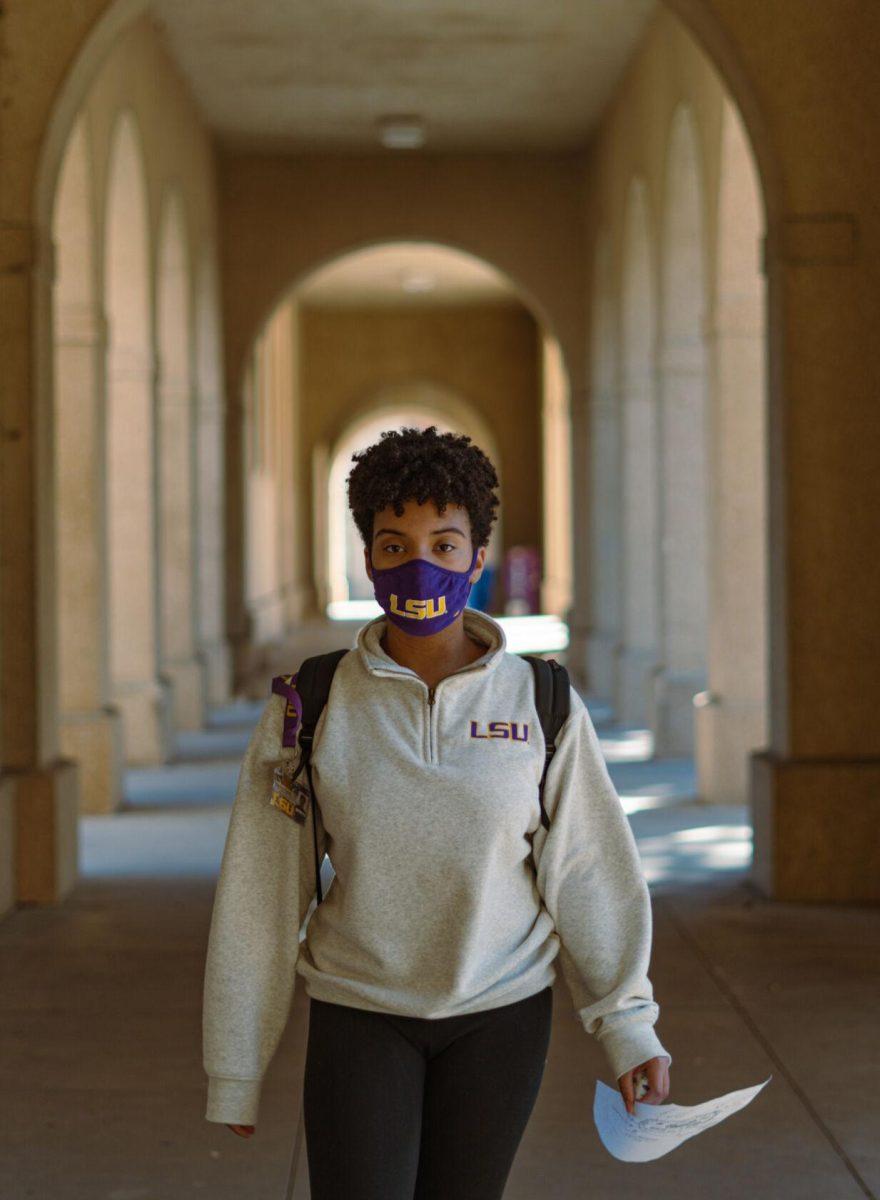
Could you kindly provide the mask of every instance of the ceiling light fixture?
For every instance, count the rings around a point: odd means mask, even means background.
[[[425,143],[426,135],[424,123],[420,117],[413,115],[401,115],[393,116],[389,115],[381,118],[377,122],[381,142],[385,146],[392,149],[412,149],[421,147]]]
[[[424,271],[414,271],[403,274],[401,281],[401,286],[403,290],[409,293],[421,293],[432,291],[436,285],[436,277],[431,273]]]

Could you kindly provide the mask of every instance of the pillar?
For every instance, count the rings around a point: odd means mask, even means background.
[[[6,219],[0,222],[0,356],[3,362],[0,420],[0,624],[3,645],[0,655],[0,754],[3,760],[0,793],[0,826],[9,836],[0,843],[0,897],[19,903],[59,903],[77,881],[79,782],[76,764],[60,755],[57,740],[57,689],[46,683],[58,678],[54,602],[54,526],[53,435],[51,413],[52,252],[49,234],[26,221]]]
[[[79,763],[81,812],[98,813],[116,810],[120,802],[124,753],[122,721],[118,710],[110,701],[107,623],[107,551],[105,531],[105,440],[103,375],[107,333],[103,318],[94,305],[55,304],[55,369],[57,558],[59,658],[60,743],[65,754]]]

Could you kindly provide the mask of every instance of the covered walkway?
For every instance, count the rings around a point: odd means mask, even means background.
[[[643,760],[639,732],[601,722],[602,708],[587,696],[617,790],[632,820],[653,897],[655,932],[652,976],[661,1007],[663,1037],[675,1058],[671,1102],[691,1104],[774,1077],[749,1108],[655,1163],[624,1168],[603,1149],[591,1117],[596,1077],[612,1085],[601,1049],[581,1031],[563,983],[556,979],[551,1047],[542,1089],[508,1184],[508,1199],[673,1196],[683,1200],[849,1200],[880,1195],[880,1158],[872,1049],[876,1049],[877,973],[880,969],[880,916],[876,908],[767,902],[747,881],[751,839],[747,808],[696,802],[689,760]],[[1,1176],[3,1200],[193,1200],[281,1200],[287,1180],[300,1095],[309,1001],[298,980],[289,1027],[267,1076],[257,1134],[249,1142],[204,1121],[204,1080],[200,1055],[201,986],[213,891],[241,755],[261,700],[213,709],[205,732],[181,736],[173,765],[128,771],[122,811],[81,821],[82,880],[61,906],[20,910],[0,925],[5,981],[0,1002]],[[297,1172],[296,1200],[309,1197],[305,1159]]]
[[[333,5],[275,0],[3,0],[0,16],[0,1200],[281,1200],[296,1120],[307,1012],[302,988],[269,1078],[254,1140],[205,1120],[201,995],[211,906],[240,761],[272,675],[346,641],[377,607],[343,486],[355,453],[405,424],[467,435],[496,465],[501,503],[474,605],[503,621],[541,623],[543,643],[508,648],[559,654],[590,708],[642,854],[656,922],[650,975],[673,1061],[670,1100],[687,1104],[774,1078],[748,1109],[656,1163],[633,1168],[609,1157],[592,1127],[594,1078],[608,1076],[601,1047],[584,1034],[560,977],[548,1072],[505,1199],[880,1200],[877,998],[880,993],[880,277],[880,92],[877,82],[880,6],[873,0],[479,0],[334,0]]]

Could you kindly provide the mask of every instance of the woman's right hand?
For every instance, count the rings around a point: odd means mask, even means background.
[[[255,1131],[255,1126],[249,1125],[228,1124],[227,1127],[239,1136],[247,1138],[251,1137]]]

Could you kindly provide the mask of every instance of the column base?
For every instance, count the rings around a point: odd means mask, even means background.
[[[122,797],[122,779],[124,764],[124,733],[121,715],[117,709],[109,705],[94,711],[78,713],[64,712],[60,718],[60,745],[65,758],[76,761],[79,771],[80,812],[86,814],[112,813],[119,808]]]
[[[15,783],[12,776],[6,775],[0,779],[0,919],[14,909],[16,904],[16,857]]]
[[[701,671],[681,672],[662,670],[654,677],[654,722],[652,726],[654,734],[654,753],[656,757],[676,757],[693,756],[695,747],[694,710],[694,696],[706,687],[705,673]]]
[[[616,635],[598,630],[592,630],[589,635],[586,645],[586,666],[585,673],[590,694],[596,697],[613,709],[618,692],[619,643]]]
[[[18,904],[54,905],[62,901],[72,890],[78,879],[78,826],[79,804],[78,763],[65,759],[59,759],[48,766],[31,771],[10,773],[9,779],[14,796],[15,834],[13,841],[15,848],[15,898]]]
[[[703,801],[716,804],[740,805],[748,803],[750,777],[750,755],[767,744],[766,714],[762,705],[756,700],[725,700],[708,692],[698,693],[694,703],[694,755],[699,794]]]
[[[643,728],[653,728],[654,687],[653,682],[656,671],[656,652],[653,648],[627,647],[620,651],[617,661],[617,675],[618,685],[614,708],[621,724]]]
[[[124,765],[139,766],[152,766],[168,762],[174,753],[174,735],[172,717],[171,681],[161,677],[155,680],[118,683],[113,686],[112,704],[121,714],[124,733]]]
[[[232,659],[230,648],[225,639],[202,644],[196,655],[202,664],[206,701],[207,705],[221,705],[229,702],[231,695]]]
[[[171,710],[171,723],[174,731],[190,731],[203,729],[206,723],[207,713],[205,700],[206,686],[203,664],[196,657],[192,658],[162,661],[161,676],[170,681],[172,701]]]
[[[878,903],[880,892],[880,759],[838,760],[782,759],[767,750],[751,754],[751,804],[754,838],[752,881],[768,898],[785,901],[814,901],[828,903]]]

